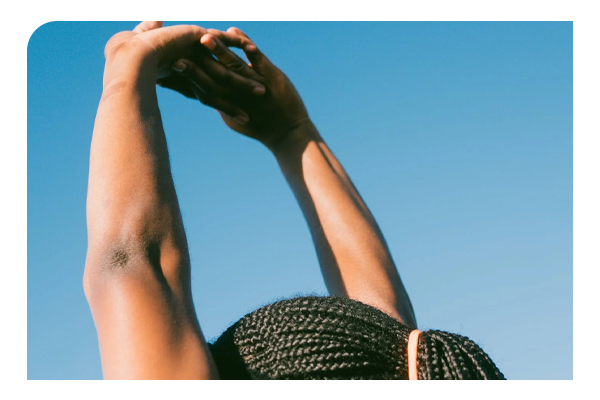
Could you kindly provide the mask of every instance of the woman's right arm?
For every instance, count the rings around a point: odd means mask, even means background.
[[[408,324],[416,326],[416,321],[411,303],[397,270],[385,240],[374,218],[344,169],[323,140],[311,121],[307,120],[292,131],[272,150],[287,181],[293,191],[308,224],[315,246],[325,282],[330,294],[341,295],[369,304]]]
[[[374,306],[401,321],[416,327],[416,321],[411,303],[382,234],[374,218],[343,168],[326,144],[311,121],[300,97],[289,79],[262,54],[250,40],[239,30],[231,28],[226,35],[217,35],[231,45],[242,47],[251,62],[252,68],[240,65],[241,60],[213,35],[204,35],[201,42],[225,65],[234,65],[237,71],[262,83],[266,88],[266,95],[245,102],[243,97],[236,100],[236,104],[249,115],[249,122],[241,124],[223,114],[224,122],[236,131],[260,141],[273,153],[304,214],[312,236],[325,282],[330,294],[346,296]],[[197,68],[191,66],[186,72],[186,77],[196,82]],[[208,98],[206,103],[216,100]]]

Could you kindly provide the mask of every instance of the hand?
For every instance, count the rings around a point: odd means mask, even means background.
[[[200,49],[199,39],[207,30],[198,26],[188,25],[181,25],[162,28],[162,21],[144,21],[135,27],[133,31],[125,31],[115,34],[107,43],[104,51],[108,69],[127,69],[134,63],[144,62],[156,66],[159,76],[171,74],[170,64],[177,59],[182,57],[191,56]]]
[[[257,97],[265,94],[264,78],[255,72],[243,61],[235,56],[240,63],[236,64],[225,58],[220,62],[214,59],[210,53],[199,41],[200,49],[192,59],[181,59],[174,63],[171,68],[179,73],[158,80],[157,84],[162,87],[177,91],[187,97],[197,99],[220,112],[223,117],[239,125],[244,125],[250,120],[247,113],[239,107],[239,103],[251,102],[256,101]],[[229,42],[235,40],[237,34],[233,35],[227,32],[209,29],[212,35],[220,37]]]
[[[245,85],[251,91],[258,87],[258,91],[264,93],[264,87],[247,79],[237,76],[218,63],[200,43],[200,37],[209,30],[193,25],[178,25],[162,28],[162,21],[144,21],[138,25],[131,31],[119,32],[112,37],[105,46],[104,51],[108,66],[113,69],[128,69],[132,63],[149,62],[157,67],[157,78],[168,83],[171,77],[178,78],[171,67],[174,61],[180,58],[189,58],[202,65],[212,74],[220,77],[233,79],[237,85]],[[191,94],[188,89],[187,94]]]
[[[260,96],[252,96],[240,81],[232,79],[222,79],[217,86],[206,79],[205,64],[198,65],[187,59],[179,60],[187,67],[180,73],[192,83],[192,89],[201,102],[218,110],[227,107],[232,111],[221,113],[225,123],[234,130],[259,141],[273,151],[280,143],[300,126],[310,122],[307,111],[298,93],[286,75],[268,60],[251,40],[238,28],[231,28],[226,32],[210,30],[201,37],[201,42],[221,63],[240,76],[250,79],[264,85],[266,93]],[[242,48],[251,64],[247,64],[226,46],[232,46]],[[243,118],[232,118],[232,112]]]

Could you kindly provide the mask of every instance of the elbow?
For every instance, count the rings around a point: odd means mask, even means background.
[[[186,251],[172,241],[164,238],[156,239],[154,235],[141,234],[138,230],[125,230],[116,235],[105,235],[104,239],[89,244],[83,279],[83,289],[88,302],[102,294],[110,292],[108,289],[116,287],[119,283],[124,281],[142,283],[151,281],[160,283],[162,287],[173,288],[182,285],[182,279],[189,275],[189,258]]]
[[[97,293],[104,292],[107,285],[112,285],[117,281],[123,280],[142,275],[144,270],[151,271],[154,267],[149,246],[141,237],[123,235],[115,237],[110,234],[110,238],[106,238],[100,241],[94,241],[89,244],[86,259],[83,280],[83,284],[84,292],[89,302]]]
[[[153,201],[136,202],[130,201],[128,205],[102,213],[88,214],[88,246],[83,283],[84,292],[88,299],[98,293],[105,293],[109,289],[120,285],[114,285],[122,281],[133,282],[141,282],[158,281],[162,287],[167,285],[171,288],[180,287],[189,279],[189,258],[186,241],[181,219],[169,204],[158,204]]]

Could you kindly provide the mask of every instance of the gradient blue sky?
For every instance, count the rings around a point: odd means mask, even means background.
[[[296,85],[321,133],[349,173],[380,224],[412,300],[421,329],[443,329],[469,336],[483,347],[509,379],[572,379],[573,373],[573,174],[573,23],[332,23],[198,22],[201,26],[223,29],[233,25],[245,30]],[[96,334],[81,284],[86,250],[85,204],[90,140],[102,86],[103,46],[113,33],[133,28],[135,23],[56,23],[43,24],[31,37],[28,48],[28,188],[28,322],[28,379],[98,379],[102,377]],[[199,320],[207,339],[214,338],[244,314],[275,299],[301,293],[326,293],[304,219],[272,156],[258,144],[227,129],[214,111],[159,87],[159,99],[193,264],[193,292]]]

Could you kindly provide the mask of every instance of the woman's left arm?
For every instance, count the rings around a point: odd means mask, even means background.
[[[88,248],[84,277],[84,288],[97,329],[104,377],[110,379],[213,379],[218,377],[214,362],[202,334],[193,306],[190,281],[190,261],[182,219],[172,178],[166,142],[157,101],[155,84],[160,72],[199,41],[204,29],[192,26],[177,26],[145,32],[123,32],[114,36],[107,44],[103,94],[98,108],[91,146],[88,196],[87,200]]]

